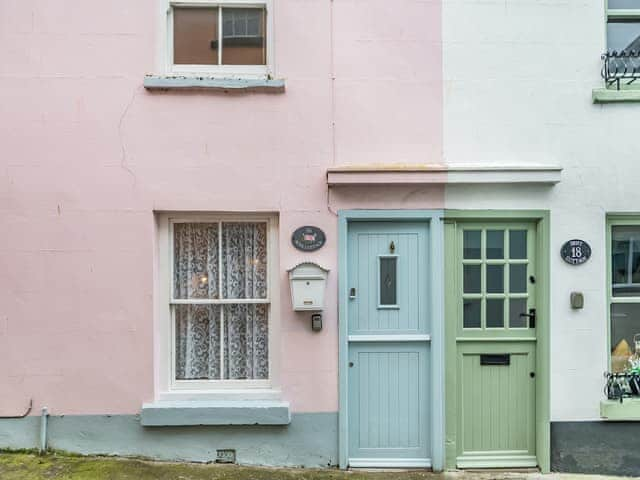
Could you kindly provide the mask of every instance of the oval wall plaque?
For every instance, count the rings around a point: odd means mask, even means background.
[[[561,255],[564,261],[572,265],[579,265],[584,263],[591,257],[591,247],[586,241],[577,239],[566,241],[561,249]]]
[[[323,231],[317,227],[313,226],[304,226],[296,229],[292,236],[292,243],[295,248],[299,250],[308,252],[320,249],[326,243],[326,237]]]

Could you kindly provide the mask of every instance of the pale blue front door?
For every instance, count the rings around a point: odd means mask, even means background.
[[[430,429],[431,420],[430,337],[429,232],[429,224],[414,222],[354,222],[349,224],[347,253],[348,285],[348,367],[347,371],[348,397],[348,464],[353,467],[429,467],[431,454]]]

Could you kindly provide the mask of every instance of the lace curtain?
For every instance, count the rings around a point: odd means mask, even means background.
[[[174,225],[174,299],[267,299],[267,235],[265,223],[238,223],[182,223]],[[197,304],[175,305],[175,316],[176,380],[209,379],[268,379],[268,304]]]

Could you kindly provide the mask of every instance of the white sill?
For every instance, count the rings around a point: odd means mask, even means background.
[[[146,75],[143,84],[147,90],[210,90],[228,91],[249,92],[282,93],[285,89],[285,84],[284,79],[254,78],[223,78],[204,75]]]
[[[208,401],[202,400],[200,401],[163,401],[145,404],[142,408],[140,417],[141,425],[147,427],[218,425],[288,425],[291,421],[289,402],[272,400],[228,400]]]

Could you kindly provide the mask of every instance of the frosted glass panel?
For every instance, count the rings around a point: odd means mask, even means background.
[[[380,305],[397,305],[397,258],[393,257],[382,257],[380,260]]]

